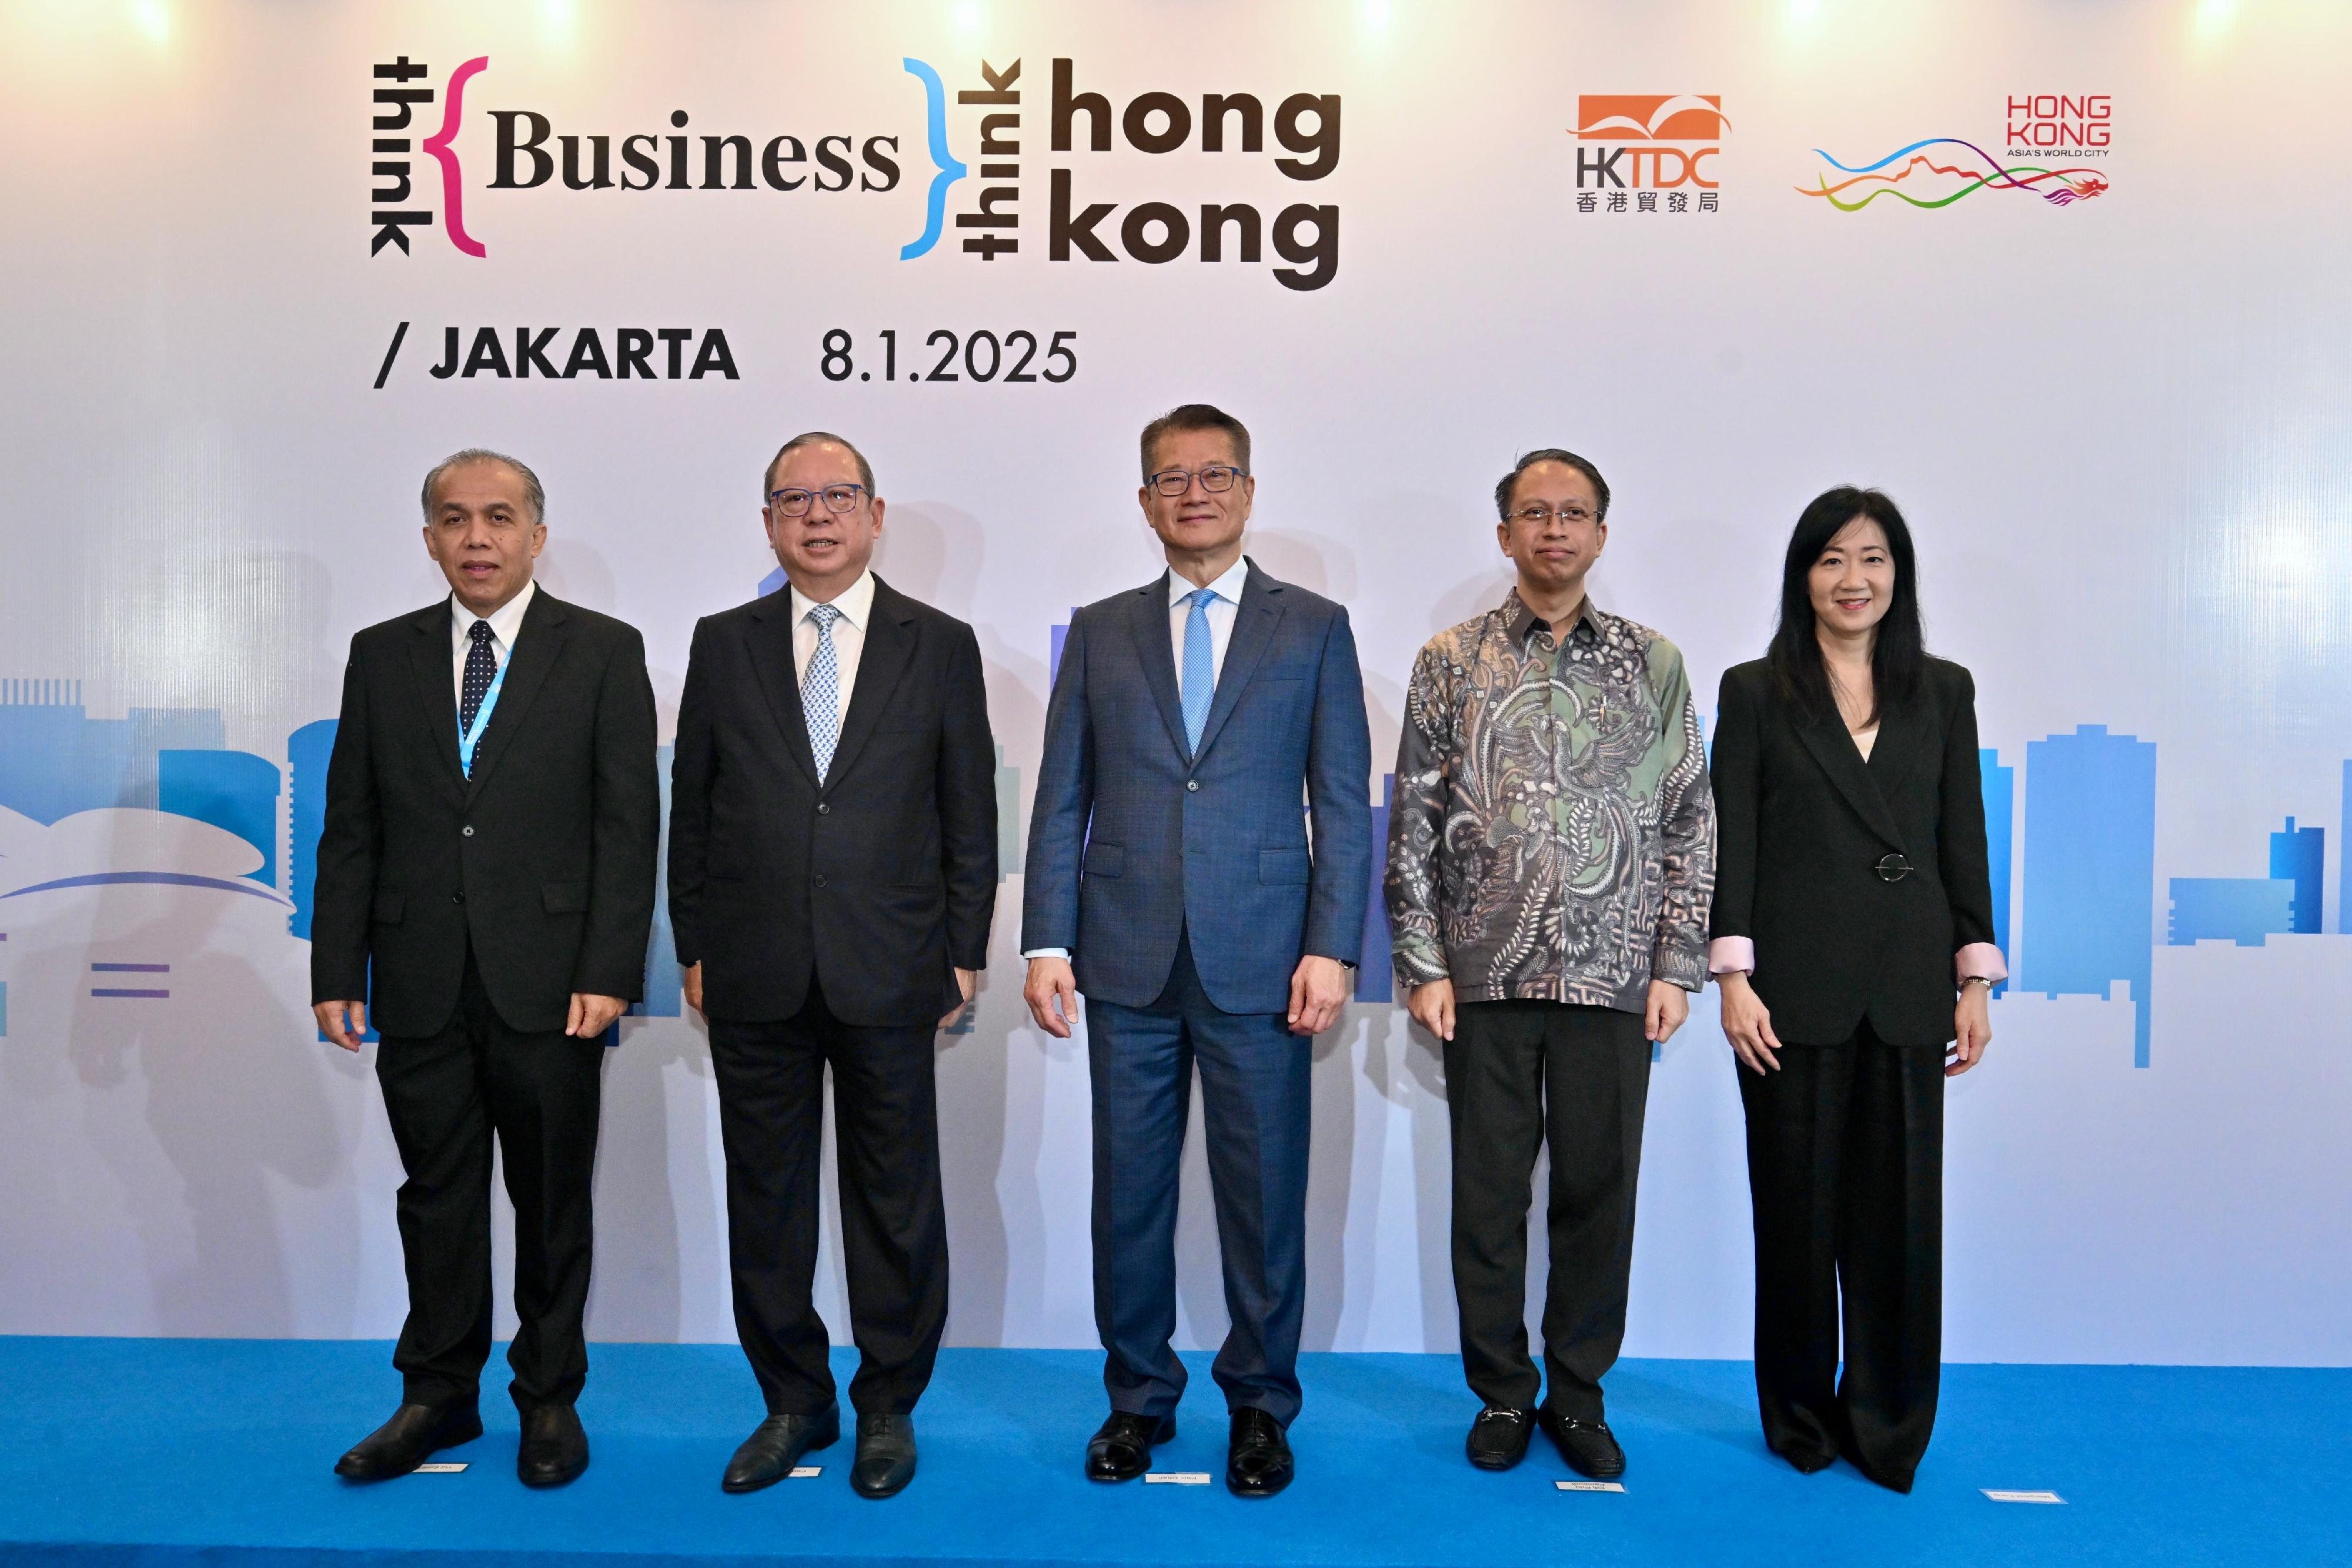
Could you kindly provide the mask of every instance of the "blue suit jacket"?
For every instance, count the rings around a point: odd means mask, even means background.
[[[1251,563],[1197,758],[1188,749],[1171,641],[1167,577],[1076,612],[1051,696],[1025,867],[1023,948],[1070,948],[1079,989],[1091,998],[1140,1008],[1161,994],[1186,927],[1202,988],[1219,1009],[1239,1013],[1285,1012],[1297,960],[1309,953],[1355,964],[1360,955],[1370,865],[1369,737],[1355,645],[1345,609],[1310,591],[1275,580]]]

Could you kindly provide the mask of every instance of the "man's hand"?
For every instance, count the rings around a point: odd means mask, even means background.
[[[1070,1039],[1077,1011],[1076,992],[1074,973],[1068,959],[1040,956],[1030,960],[1023,996],[1037,1026],[1056,1039]]]
[[[600,1037],[627,1008],[628,1003],[620,998],[576,992],[571,996],[568,1019],[565,1030],[566,1035],[583,1039]]]
[[[1302,957],[1293,976],[1286,1022],[1294,1034],[1311,1038],[1332,1025],[1349,998],[1350,990],[1346,965],[1329,957],[1309,955]]]
[[[1949,1051],[1950,1059],[1945,1070],[1947,1077],[1956,1077],[1978,1064],[1991,1039],[1989,1009],[1990,986],[1973,983],[1963,985],[1956,1006],[1955,1027],[1956,1038]]]
[[[1736,972],[1718,976],[1721,1026],[1741,1064],[1759,1075],[1779,1069],[1776,1052],[1783,1048],[1771,1029],[1769,1010],[1754,991],[1746,974]]]
[[[350,1052],[357,1052],[367,1030],[366,1002],[359,1000],[344,1001],[338,1000],[313,1003],[313,1009],[320,1030],[330,1041]]]
[[[1648,988],[1644,1015],[1646,1038],[1654,1043],[1664,1044],[1682,1026],[1688,1015],[1688,995],[1683,988],[1670,981],[1653,978]]]
[[[971,1005],[976,988],[976,971],[959,967],[953,968],[961,997],[961,1002],[942,1016],[939,1021],[938,1028],[942,1030],[948,1029]]]
[[[1439,1040],[1449,1042],[1454,1038],[1455,1018],[1454,990],[1450,977],[1424,983],[1412,988],[1408,998],[1408,1009],[1412,1019]]]
[[[698,1013],[703,1013],[703,985],[702,964],[698,961],[682,970],[683,1000]]]

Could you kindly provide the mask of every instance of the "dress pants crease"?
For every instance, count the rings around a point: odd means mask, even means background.
[[[814,977],[803,1009],[789,1020],[761,1022],[709,1020],[726,1161],[730,1271],[737,1330],[772,1415],[814,1415],[835,1399],[827,1331],[812,1301],[818,1241],[824,1089],[827,1067],[832,1070],[844,1255],[853,1340],[862,1354],[848,1396],[862,1414],[909,1414],[930,1381],[947,1312],[949,1262],[938,1145],[934,1030],[929,1026],[856,1026],[834,1018]]]
[[[494,1138],[515,1216],[517,1333],[509,1350],[510,1393],[520,1409],[574,1403],[584,1385],[587,1364],[583,1322],[593,1260],[593,1184],[604,1047],[555,1031],[518,1031],[507,1026],[489,999],[469,949],[457,1007],[448,1023],[434,1036],[383,1038],[375,1067],[405,1177],[395,1201],[411,1304],[394,1356],[409,1402],[459,1407],[474,1406],[492,1336],[489,1194]]]
[[[1906,1491],[1931,1437],[1939,1388],[1944,1051],[1938,1046],[1892,1046],[1877,1040],[1865,1024],[1856,1038],[1837,1046],[1784,1046],[1779,1071],[1761,1075],[1738,1068],[1746,1119],[1756,1253],[1756,1370],[1763,1429],[1773,1450],[1810,1468],[1843,1454],[1869,1478]]]

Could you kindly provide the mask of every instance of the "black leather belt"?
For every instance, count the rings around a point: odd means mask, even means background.
[[[1887,853],[1876,862],[1874,868],[1878,876],[1884,881],[1890,883],[1899,883],[1915,869],[1906,858],[1899,853]]]

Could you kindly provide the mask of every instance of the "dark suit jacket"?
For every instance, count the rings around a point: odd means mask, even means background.
[[[541,587],[524,614],[498,703],[478,742],[471,780],[460,770],[449,600],[362,631],[353,639],[330,769],[315,894],[312,957],[313,1000],[358,999],[373,992],[370,1019],[383,1035],[428,1036],[444,1027],[457,1003],[469,941],[491,1003],[516,1030],[562,1030],[574,991],[640,999],[654,897],[659,814],[656,713],[639,632],[625,623],[559,601]]]
[[[1202,986],[1217,1009],[1234,1013],[1284,1012],[1298,959],[1311,954],[1354,964],[1360,956],[1370,861],[1368,729],[1355,646],[1344,607],[1270,578],[1251,563],[1197,758],[1188,749],[1171,638],[1167,576],[1076,612],[1051,696],[1026,862],[1023,949],[1070,948],[1078,987],[1089,998],[1139,1008],[1157,998],[1172,970],[1180,933],[1188,932]]]
[[[1756,947],[1753,987],[1771,1012],[1774,1033],[1785,1041],[1828,1045],[1848,1040],[1866,1016],[1879,1038],[1892,1044],[1945,1043],[1954,1037],[1955,956],[1960,947],[1994,939],[1972,679],[1961,665],[1928,658],[1919,693],[1906,706],[1883,705],[1880,731],[1867,764],[1837,714],[1809,721],[1781,696],[1763,660],[1730,668],[1721,681],[1712,766],[1719,838],[1711,936],[1748,936]],[[1874,868],[1890,852],[1907,859],[1913,871],[1890,883]]]
[[[960,999],[951,968],[984,969],[998,881],[995,755],[978,646],[971,627],[892,590],[880,578],[842,732],[824,785],[819,786],[795,670],[791,600],[784,591],[702,620],[696,628],[679,713],[673,780],[669,869],[670,909],[681,966],[702,962],[706,1014],[733,1022],[780,1021],[801,1010],[814,970],[833,1016],[851,1025],[929,1025]]]

